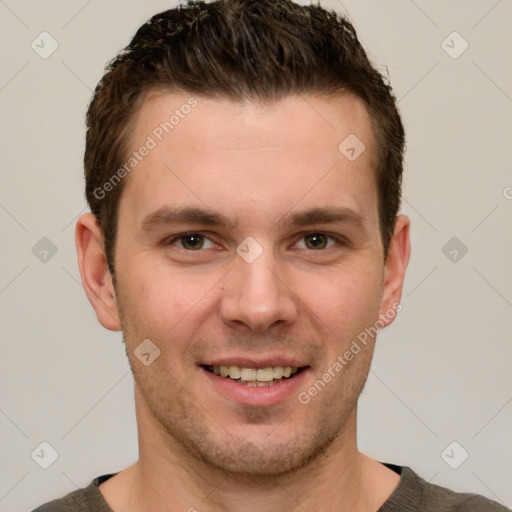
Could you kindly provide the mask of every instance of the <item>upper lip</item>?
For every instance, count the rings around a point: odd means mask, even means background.
[[[288,367],[286,366],[299,368],[307,366],[304,362],[292,357],[280,356],[267,356],[263,358],[242,357],[230,356],[228,357],[217,358],[205,361],[200,363],[201,366],[237,366],[247,368],[262,368],[279,366]]]

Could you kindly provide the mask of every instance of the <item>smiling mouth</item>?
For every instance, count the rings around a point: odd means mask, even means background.
[[[277,366],[262,368],[256,368],[242,367],[234,365],[227,366],[223,365],[219,366],[203,365],[206,370],[220,377],[229,379],[238,384],[253,387],[267,387],[272,386],[284,381],[292,378],[303,370],[302,368],[287,366]]]

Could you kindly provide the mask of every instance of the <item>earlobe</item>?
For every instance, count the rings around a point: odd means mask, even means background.
[[[115,331],[121,330],[114,287],[106,259],[101,231],[93,214],[88,213],[81,215],[77,222],[75,233],[75,240],[82,283],[88,298],[96,313],[98,320],[105,328]]]
[[[390,243],[385,265],[383,292],[380,313],[381,321],[386,325],[391,324],[397,312],[401,309],[400,303],[405,275],[410,256],[410,236],[409,231],[410,225],[410,221],[408,217],[404,215],[399,215],[396,219],[393,235]]]

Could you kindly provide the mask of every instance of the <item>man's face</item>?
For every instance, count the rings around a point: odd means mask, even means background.
[[[350,347],[353,340],[391,307],[392,297],[386,297],[384,257],[380,238],[370,118],[362,102],[352,96],[336,98],[290,97],[270,107],[197,97],[198,104],[160,141],[153,135],[156,127],[189,100],[189,95],[151,94],[137,115],[129,144],[136,151],[151,136],[157,143],[128,176],[120,201],[115,263],[117,301],[129,359],[135,375],[139,428],[151,430],[173,454],[178,449],[226,471],[253,474],[275,474],[295,469],[325,450],[348,424],[354,425],[356,403],[367,376],[373,350],[373,339],[305,405],[298,400]],[[337,146],[352,133],[367,147],[353,162]],[[146,367],[133,352],[147,338],[161,351],[159,357]],[[260,386],[250,379],[283,375],[281,367],[291,367],[298,374]],[[236,381],[237,371],[251,383]],[[214,374],[225,370],[230,366],[229,377]]]

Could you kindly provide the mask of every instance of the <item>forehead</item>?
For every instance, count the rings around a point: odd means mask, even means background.
[[[137,163],[130,170],[120,204],[128,204],[134,216],[134,222],[154,210],[171,204],[185,207],[193,204],[225,212],[226,216],[246,217],[247,221],[260,219],[271,204],[276,211],[267,211],[269,217],[290,209],[300,202],[305,207],[329,205],[370,210],[362,213],[374,215],[376,208],[374,145],[369,114],[363,102],[353,95],[330,97],[306,95],[288,97],[271,104],[247,101],[240,104],[224,98],[204,98],[185,93],[152,93],[147,95],[133,120],[133,128],[129,141],[129,156],[136,153]]]
[[[135,147],[149,135],[158,143],[163,142],[177,151],[192,147],[202,152],[225,150],[250,150],[269,145],[311,146],[323,139],[325,148],[337,150],[341,137],[357,131],[367,147],[373,145],[370,117],[366,106],[360,98],[349,93],[332,96],[304,94],[287,96],[280,100],[272,102],[253,101],[249,100],[236,102],[224,97],[206,97],[184,92],[175,93],[153,90],[145,94],[133,120],[133,130],[128,144]]]

